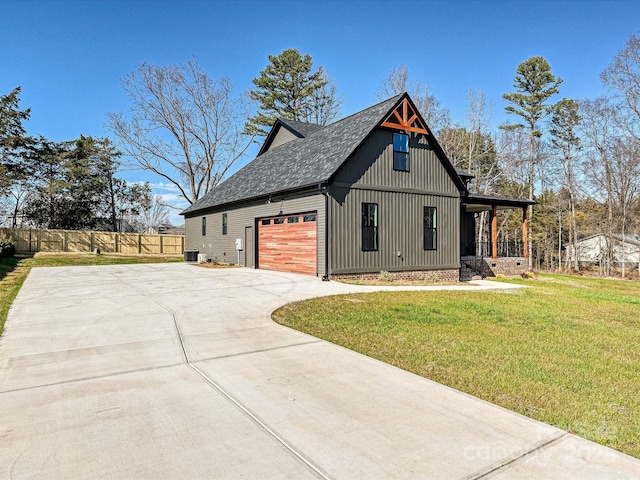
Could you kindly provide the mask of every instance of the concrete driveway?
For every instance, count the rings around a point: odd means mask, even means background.
[[[158,264],[99,267],[40,268],[32,270],[14,304],[0,342],[0,478],[242,479],[329,478],[342,479],[435,479],[516,478],[619,479],[640,478],[640,461],[356,353],[274,324],[268,314],[279,305],[313,296],[371,290],[299,275],[246,269],[211,270],[184,264]]]

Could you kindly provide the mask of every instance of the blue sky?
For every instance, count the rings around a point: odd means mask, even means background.
[[[534,55],[545,56],[556,75],[564,79],[560,95],[569,98],[593,98],[606,93],[598,75],[634,33],[640,33],[640,2],[620,0],[588,1],[480,1],[345,1],[177,1],[123,0],[99,1],[24,1],[5,0],[0,3],[3,19],[0,31],[0,95],[22,85],[22,106],[32,108],[31,119],[26,125],[28,133],[56,140],[73,140],[80,135],[111,136],[105,125],[108,112],[126,111],[129,103],[119,80],[142,62],[163,65],[181,63],[196,55],[202,68],[214,78],[230,76],[239,93],[251,87],[251,80],[267,65],[267,56],[291,47],[312,55],[315,65],[325,65],[343,100],[343,115],[351,114],[375,103],[375,91],[392,69],[406,64],[413,79],[425,83],[457,121],[464,122],[467,89],[483,89],[494,105],[496,124],[505,120],[503,93],[512,91],[516,65]],[[147,173],[127,171],[120,176],[132,180],[148,180],[170,200],[173,192],[161,189],[160,180]]]

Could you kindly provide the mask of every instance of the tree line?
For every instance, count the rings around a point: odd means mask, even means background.
[[[117,147],[108,139],[84,137],[66,143],[26,136],[22,123],[31,113],[19,107],[19,88],[0,99],[0,189],[5,203],[14,209],[8,217],[14,221],[22,215],[39,226],[66,228],[93,228],[100,224],[115,230],[137,222],[154,202],[147,184],[129,184],[115,177],[124,155],[134,167],[147,171],[175,186],[187,203],[194,203],[221,182],[236,162],[245,157],[251,145],[263,138],[278,117],[325,126],[341,117],[341,99],[324,66],[314,67],[311,56],[290,48],[277,55],[269,55],[267,66],[252,80],[253,88],[237,94],[229,77],[211,78],[194,58],[181,65],[159,66],[143,63],[121,81],[131,103],[128,113],[108,113],[108,126],[116,138]],[[562,98],[562,80],[554,75],[546,58],[533,56],[517,66],[511,92],[503,93],[504,111],[513,121],[494,128],[494,104],[481,89],[467,91],[466,119],[455,121],[425,83],[412,78],[406,66],[396,67],[380,84],[373,96],[380,101],[407,90],[454,166],[475,175],[469,186],[472,192],[536,200],[536,205],[530,213],[529,257],[537,269],[579,269],[578,259],[565,254],[579,239],[599,233],[609,240],[598,267],[603,275],[611,274],[615,263],[614,243],[635,234],[639,241],[640,200],[640,37],[634,34],[600,74],[609,94],[593,99]],[[520,211],[500,212],[499,241],[522,240]],[[480,213],[475,234],[478,242],[488,241],[488,217]]]
[[[579,240],[599,234],[605,239],[604,248],[597,263],[599,274],[612,275],[617,264],[624,276],[632,266],[616,257],[615,246],[630,247],[640,253],[640,36],[632,35],[624,47],[602,71],[601,80],[610,93],[594,99],[578,99],[560,98],[563,80],[554,75],[548,62],[542,57],[531,57],[518,65],[513,83],[514,91],[503,94],[505,113],[515,121],[493,128],[492,104],[481,89],[467,92],[466,120],[461,123],[452,122],[449,112],[423,83],[411,80],[407,67],[395,68],[382,83],[376,95],[379,100],[403,91],[409,91],[453,165],[474,175],[470,190],[477,193],[536,200],[536,204],[529,213],[529,258],[533,267],[540,269],[580,270],[579,257],[573,253]],[[499,241],[522,240],[520,211],[499,211]],[[489,237],[487,211],[478,216],[476,232],[478,242],[486,242]]]
[[[58,229],[87,229],[120,232],[138,232],[168,221],[168,212],[158,197],[153,195],[149,182],[131,183],[115,176],[121,167],[121,154],[110,139],[80,135],[78,139],[67,141],[53,141],[41,136],[28,136],[23,123],[30,118],[30,109],[22,109],[20,105],[21,88],[17,87],[7,95],[0,96],[0,213],[6,226]]]

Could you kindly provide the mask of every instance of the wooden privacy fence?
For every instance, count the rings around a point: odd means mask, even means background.
[[[153,254],[180,255],[184,254],[185,235],[165,235],[88,231],[26,229],[18,228],[0,228],[0,238],[8,238],[14,242],[17,252],[25,253],[42,252],[92,252],[97,248],[104,253]]]

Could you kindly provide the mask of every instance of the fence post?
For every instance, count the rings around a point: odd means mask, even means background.
[[[161,235],[159,238],[160,242],[159,243],[160,248],[160,252],[158,253],[162,254],[164,253],[163,244],[163,238]]]
[[[141,234],[138,234],[138,252],[139,254],[142,253],[142,243]]]

